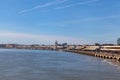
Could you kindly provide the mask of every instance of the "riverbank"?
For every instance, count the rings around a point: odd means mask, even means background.
[[[107,52],[97,52],[87,51],[73,50],[64,50],[67,52],[71,52],[81,54],[92,56],[102,58],[108,59],[112,59],[120,61],[120,55],[118,54]]]

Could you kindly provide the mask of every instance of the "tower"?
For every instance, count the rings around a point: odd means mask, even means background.
[[[117,43],[119,46],[120,44],[120,38],[118,38]]]
[[[58,44],[57,39],[55,42],[55,46],[59,45]]]
[[[53,49],[57,50],[58,43],[56,39],[55,44],[55,48]]]

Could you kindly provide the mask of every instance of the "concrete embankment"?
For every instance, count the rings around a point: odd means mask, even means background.
[[[66,50],[67,52],[71,52],[81,54],[93,56],[107,59],[114,59],[120,61],[120,55],[118,54],[105,52],[97,52],[87,51],[73,50]]]

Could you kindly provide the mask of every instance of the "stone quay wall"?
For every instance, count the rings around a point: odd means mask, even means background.
[[[96,52],[88,51],[74,50],[64,50],[67,52],[71,52],[81,54],[92,56],[101,58],[110,59],[114,59],[120,61],[120,54],[111,53],[105,52]]]

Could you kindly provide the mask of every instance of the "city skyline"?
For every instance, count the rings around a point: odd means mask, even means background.
[[[0,3],[0,8],[1,12],[0,13],[1,16],[0,21],[0,43],[14,43],[35,44],[54,44],[55,40],[56,40],[61,43],[62,42],[66,42],[69,44],[85,44],[104,43],[110,43],[115,44],[117,40],[120,36],[119,29],[120,29],[119,24],[120,26],[120,9],[119,11],[120,4],[119,6],[120,2],[119,0],[112,1],[114,0],[33,0],[5,0],[1,0]]]

